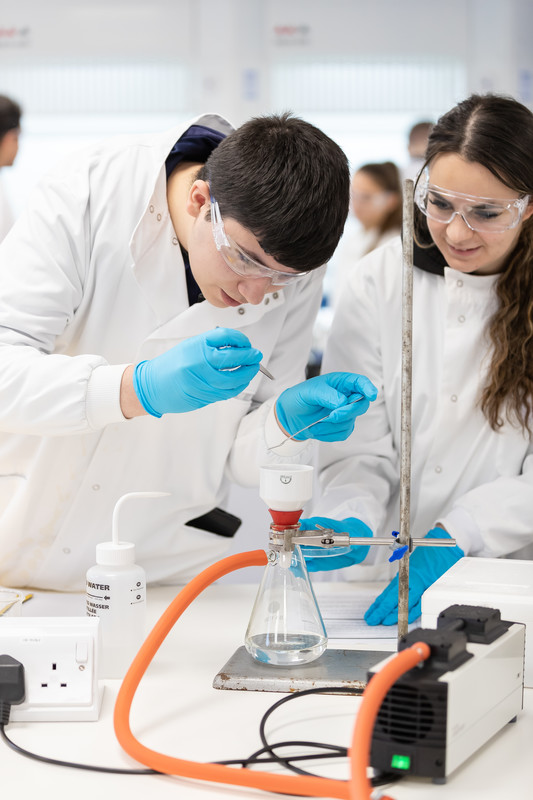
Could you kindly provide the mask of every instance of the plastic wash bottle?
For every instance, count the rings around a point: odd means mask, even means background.
[[[96,544],[96,564],[86,572],[86,612],[88,616],[98,616],[100,621],[99,678],[123,678],[132,661],[144,640],[146,632],[146,578],[144,569],[135,563],[135,544],[121,541],[118,534],[118,519],[121,506],[131,498],[164,496],[164,492],[139,492],[123,495],[115,505],[112,526],[112,540]]]

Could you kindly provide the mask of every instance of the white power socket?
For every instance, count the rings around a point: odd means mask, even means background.
[[[10,721],[90,721],[98,719],[103,691],[98,682],[98,669],[97,671],[99,619],[95,617],[30,617],[3,619],[0,626],[0,654],[7,654],[21,662],[24,667],[26,696],[24,703],[11,706]]]

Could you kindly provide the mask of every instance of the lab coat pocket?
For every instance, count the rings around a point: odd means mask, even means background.
[[[26,489],[26,476],[18,473],[13,473],[9,474],[0,474],[0,517],[5,513],[11,503],[15,503],[17,496]]]

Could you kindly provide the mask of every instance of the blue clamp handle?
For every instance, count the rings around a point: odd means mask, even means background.
[[[393,536],[395,541],[392,547],[393,552],[392,553],[388,560],[392,563],[393,562],[402,558],[408,550],[408,545],[400,545],[397,540],[397,538],[399,535],[399,531],[393,531],[391,535]]]

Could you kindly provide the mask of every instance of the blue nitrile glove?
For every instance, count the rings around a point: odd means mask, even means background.
[[[133,378],[134,389],[144,409],[154,416],[159,417],[166,413],[173,413],[191,411],[217,401],[234,397],[245,389],[258,372],[263,353],[252,347],[247,337],[239,331],[220,327],[183,341],[161,355],[136,365]]]
[[[277,400],[275,408],[279,424],[288,435],[297,440],[316,439],[323,441],[344,441],[352,433],[356,417],[368,411],[369,403],[377,397],[377,389],[367,377],[353,373],[334,372],[311,378],[284,391]],[[361,401],[348,405],[351,400],[356,400],[358,395],[362,397]],[[317,421],[331,412],[321,423]]]
[[[349,547],[349,552],[339,555],[328,555],[328,549],[304,545],[301,548],[308,571],[314,572],[338,569],[362,562],[368,553],[370,546],[356,545]],[[356,537],[372,537],[373,533],[367,525],[357,518],[348,518],[341,520],[336,520],[325,517],[312,517],[300,520],[300,529],[304,531],[317,530],[316,525],[339,532],[344,532]],[[305,555],[312,550],[314,555]]]
[[[455,563],[464,555],[463,550],[456,545],[452,547],[429,547],[417,546],[410,557],[409,572],[409,606],[408,622],[414,622],[421,614],[421,598],[424,591],[428,588]],[[368,625],[392,625],[398,623],[398,576],[395,577],[378,597],[365,613],[365,619]],[[443,528],[432,528],[424,538],[452,538]]]

